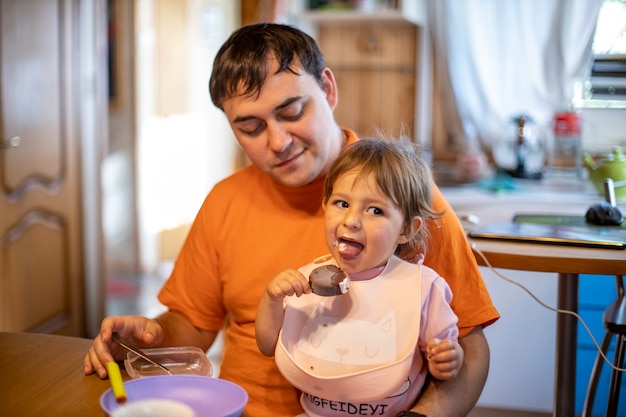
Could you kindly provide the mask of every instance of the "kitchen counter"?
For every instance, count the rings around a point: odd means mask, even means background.
[[[445,185],[439,188],[459,216],[465,216],[471,214],[478,216],[481,224],[498,221],[510,221],[512,212],[520,212],[538,214],[553,214],[576,215],[584,216],[587,207],[600,202],[604,199],[589,182],[570,179],[533,181],[516,179],[507,181],[494,181],[488,180],[476,183],[455,185]],[[626,201],[618,201],[618,205],[626,205]]]

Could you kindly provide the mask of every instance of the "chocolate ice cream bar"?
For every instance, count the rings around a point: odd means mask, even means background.
[[[334,265],[324,265],[312,270],[309,276],[309,280],[313,293],[322,296],[332,296],[344,294],[349,290],[349,279],[341,269]]]

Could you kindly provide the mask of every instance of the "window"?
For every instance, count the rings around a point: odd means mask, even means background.
[[[592,47],[594,56],[590,77],[587,87],[588,93],[586,107],[626,107],[626,0],[604,0],[599,15]],[[609,102],[621,102],[611,104]]]

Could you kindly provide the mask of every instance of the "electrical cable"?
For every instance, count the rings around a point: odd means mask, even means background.
[[[500,278],[512,284],[517,286],[523,290],[541,306],[551,311],[562,314],[568,314],[574,316],[583,326],[591,338],[596,348],[603,359],[610,367],[619,372],[626,372],[626,368],[622,368],[615,366],[602,350],[602,348],[596,340],[587,324],[581,316],[575,312],[567,310],[555,308],[548,305],[542,301],[527,288],[523,285],[499,272],[492,266],[486,257],[473,241],[468,237],[469,242],[472,248],[481,258],[484,261],[488,268]]]

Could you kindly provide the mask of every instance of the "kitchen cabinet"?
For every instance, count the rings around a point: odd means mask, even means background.
[[[368,13],[356,10],[340,11],[313,11],[301,9],[293,14],[294,24],[312,35],[318,42],[327,64],[335,75],[339,92],[339,102],[335,112],[335,117],[340,126],[354,129],[360,136],[375,135],[379,133],[396,137],[402,134],[419,143],[428,135],[423,133],[430,115],[425,104],[430,89],[424,87],[426,62],[425,31],[422,1],[403,2],[395,9],[383,9]]]
[[[339,125],[355,129],[360,136],[375,135],[378,129],[387,134],[397,136],[403,133],[412,138],[415,128],[416,53],[417,28],[414,24],[404,21],[397,22],[369,20],[348,22],[324,22],[319,24],[318,41],[327,63],[335,75],[339,91],[339,103],[334,113]]]

